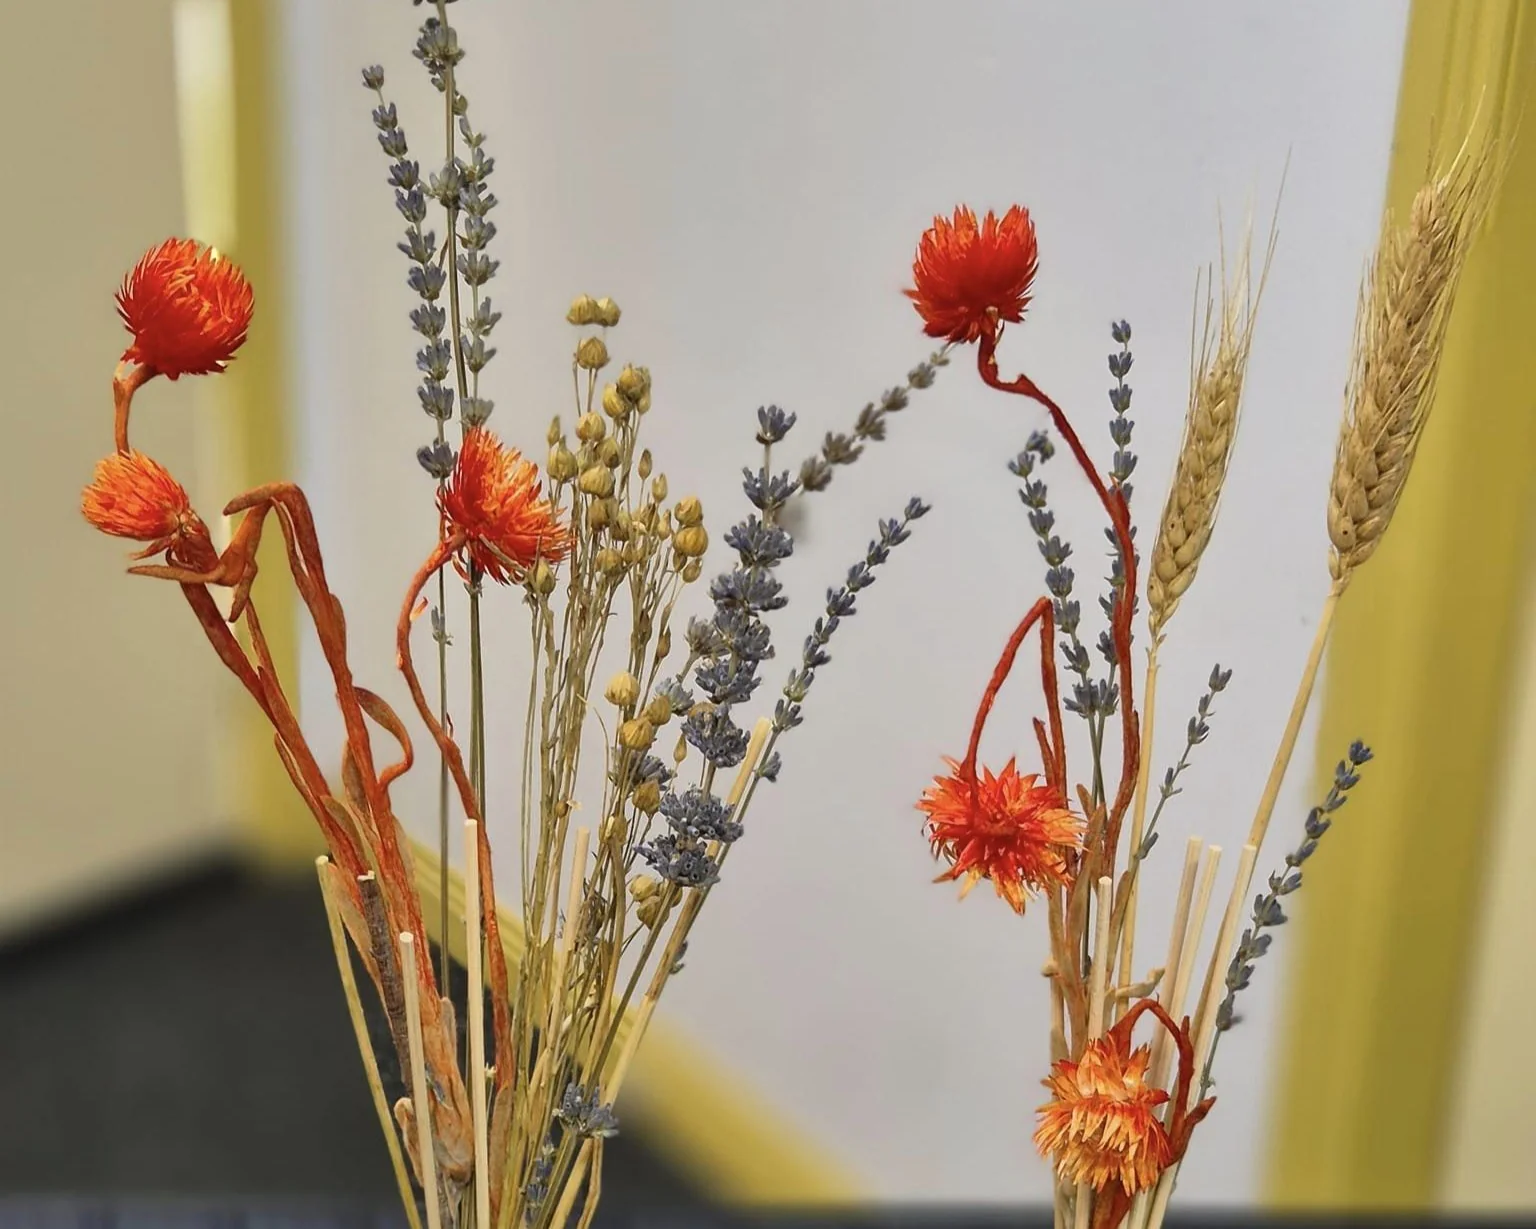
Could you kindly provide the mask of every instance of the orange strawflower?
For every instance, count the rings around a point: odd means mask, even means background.
[[[1151,1188],[1174,1158],[1173,1142],[1155,1111],[1170,1098],[1168,1092],[1147,1083],[1150,1046],[1129,1049],[1130,1032],[1117,1026],[1102,1038],[1088,1042],[1079,1061],[1058,1060],[1044,1083],[1053,1098],[1038,1110],[1042,1120],[1033,1138],[1041,1154],[1053,1158],[1057,1174],[1068,1183],[1086,1182],[1100,1193],[1116,1184],[1126,1197]]]
[[[983,768],[979,777],[957,762],[949,759],[950,773],[936,778],[917,804],[927,817],[928,834],[936,857],[946,857],[952,865],[936,882],[965,878],[964,892],[981,879],[990,879],[998,895],[1020,914],[1030,894],[1072,880],[1068,854],[1082,849],[1082,822],[1067,807],[1061,793],[1032,774],[1022,776],[1011,759],[999,774]]]
[[[501,584],[519,578],[540,559],[555,563],[565,557],[570,547],[570,535],[551,503],[542,497],[537,466],[483,427],[475,427],[468,432],[440,499],[441,508],[451,527],[463,535],[472,567]]]
[[[173,380],[181,375],[221,372],[245,340],[253,312],[253,292],[239,266],[196,241],[172,238],[147,252],[125,279],[116,296],[119,314],[134,338],[121,359]]]
[[[170,562],[198,571],[210,571],[218,561],[206,526],[191,507],[187,492],[161,465],[139,452],[112,453],[97,464],[92,483],[83,491],[81,509],[87,520],[104,533],[149,544],[133,557],[143,559],[164,552]]]
[[[1038,254],[1035,228],[1026,209],[1015,204],[999,220],[990,210],[979,224],[971,208],[958,205],[951,220],[938,216],[922,237],[913,264],[914,287],[905,291],[923,318],[927,335],[958,343],[978,341],[993,319],[1015,323],[1022,320],[1037,270]]]

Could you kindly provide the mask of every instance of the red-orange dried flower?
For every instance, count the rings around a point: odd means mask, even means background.
[[[540,559],[554,563],[566,557],[570,547],[570,535],[552,504],[542,497],[537,466],[512,448],[504,446],[492,431],[476,426],[467,433],[441,497],[441,509],[452,527],[464,535],[467,553],[474,567],[500,584],[519,578]]]
[[[239,266],[196,241],[170,238],[146,253],[124,280],[116,296],[119,314],[134,339],[121,358],[173,380],[184,374],[220,373],[246,339],[253,311],[253,292]]]
[[[965,892],[983,878],[992,881],[995,891],[1017,912],[1022,914],[1029,894],[1071,880],[1068,854],[1082,848],[1082,825],[1059,792],[1032,774],[1020,775],[1013,759],[997,774],[982,768],[979,778],[955,761],[949,759],[950,773],[936,778],[917,805],[925,814],[934,855],[949,860],[950,868],[937,878],[939,882],[965,878]]]
[[[1044,1083],[1053,1098],[1037,1110],[1042,1120],[1033,1138],[1041,1154],[1052,1158],[1058,1175],[1069,1183],[1085,1182],[1101,1193],[1115,1183],[1127,1197],[1151,1188],[1174,1158],[1174,1145],[1156,1110],[1170,1098],[1167,1092],[1148,1083],[1149,1045],[1130,1050],[1130,1031],[1117,1026],[1103,1037],[1087,1043],[1080,1060],[1058,1060]]]
[[[950,220],[939,215],[921,238],[913,264],[914,287],[905,291],[923,318],[927,335],[958,343],[979,340],[993,312],[1002,321],[1018,323],[1023,317],[1039,262],[1035,228],[1025,207],[1014,205],[999,219],[990,210],[980,222],[970,207],[958,206]]]
[[[146,558],[163,552],[172,563],[199,571],[208,571],[216,565],[217,557],[206,526],[191,507],[187,492],[161,465],[143,454],[131,451],[111,455],[97,463],[92,483],[83,491],[81,507],[86,519],[104,533],[149,544],[133,557]]]

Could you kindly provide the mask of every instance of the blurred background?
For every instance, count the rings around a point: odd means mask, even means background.
[[[1043,250],[1034,306],[1004,353],[1068,406],[1097,455],[1107,455],[1109,321],[1132,322],[1140,517],[1155,515],[1180,441],[1197,270],[1234,261],[1251,218],[1259,250],[1278,200],[1279,237],[1262,304],[1238,446],[1216,536],[1163,655],[1160,773],[1215,662],[1235,671],[1148,870],[1143,947],[1160,949],[1187,834],[1240,846],[1327,590],[1325,506],[1359,280],[1385,210],[1409,199],[1437,130],[1458,133],[1474,112],[1514,128],[1536,46],[1525,0],[1034,5],[966,0],[548,5],[460,0],[461,82],[496,161],[499,359],[486,373],[501,434],[537,457],[551,415],[568,411],[566,303],[580,292],[620,302],[615,358],[650,365],[657,389],[648,440],[676,493],[698,493],[718,530],[736,517],[760,403],[796,411],[805,454],[931,352],[901,291],[918,234],[953,204],[1030,206]],[[347,1023],[310,864],[319,847],[251,714],[167,592],[120,576],[122,550],[80,521],[77,495],[108,443],[108,376],[123,344],[110,294],[139,252],[170,233],[202,237],[244,264],[257,290],[257,324],[226,379],[156,384],[135,427],[208,512],[246,486],[294,475],[311,495],[359,675],[392,700],[394,608],[437,529],[415,450],[430,434],[416,402],[404,259],[360,67],[381,62],[416,158],[440,158],[440,106],[411,50],[423,10],[399,0],[60,0],[7,13],[16,55],[0,83],[18,173],[0,208],[14,250],[1,330],[14,465],[0,488],[5,699],[0,802],[0,1193],[192,1193],[391,1198],[391,1179]],[[915,493],[935,506],[859,608],[771,798],[696,937],[629,1098],[611,1197],[663,1208],[709,1202],[1042,1203],[1050,1182],[1029,1141],[1045,1058],[1044,924],[937,886],[912,801],[963,736],[998,646],[1041,586],[1041,566],[1005,464],[1041,422],[982,389],[962,354],[806,515],[786,578],[796,599],[775,629],[791,643],[876,526]],[[1358,736],[1378,753],[1221,1051],[1217,1110],[1181,1172],[1180,1201],[1205,1208],[1536,1210],[1536,1067],[1528,1059],[1536,930],[1536,664],[1528,532],[1536,463],[1528,336],[1536,323],[1536,157],[1520,145],[1463,291],[1434,419],[1394,535],[1350,595],[1261,869],[1294,843],[1320,776]],[[493,815],[513,809],[523,625],[509,595],[491,633]],[[327,681],[295,621],[269,617],[280,665],[299,676],[304,724],[323,757],[341,746]],[[435,774],[415,773],[396,794],[413,835],[433,840]],[[986,754],[1011,755],[1036,700],[1023,688],[991,728]],[[1090,499],[1050,466],[1059,525],[1097,525]],[[1082,529],[1079,575],[1095,578],[1094,533]]]

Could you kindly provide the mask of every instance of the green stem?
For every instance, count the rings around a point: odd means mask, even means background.
[[[446,755],[440,751],[439,806],[440,917],[439,944],[439,982],[443,997],[450,997],[449,914],[449,822],[450,770]],[[444,570],[439,569],[437,575],[437,605],[439,624],[435,629],[438,649],[439,722],[446,730],[448,723],[447,669],[447,643]],[[440,441],[442,437],[442,421],[438,422]]]
[[[468,390],[462,344],[459,275],[457,267],[457,205],[444,202],[447,219],[446,258],[453,352],[455,356],[461,435],[467,430],[461,410]],[[449,931],[451,923],[448,896],[450,842],[448,806],[448,766],[445,758],[441,758],[439,844],[441,879],[440,947],[442,994],[449,995]],[[452,164],[456,156],[455,123],[456,86],[451,63],[444,66],[444,83],[446,168]],[[478,585],[470,583],[472,694],[481,692],[478,627]],[[470,736],[472,775],[479,760],[478,748],[482,745],[481,716],[477,706],[472,708]],[[446,726],[446,654],[440,652],[442,689],[442,718]],[[436,0],[438,18],[445,29],[449,28],[445,0]],[[476,774],[473,778],[484,821],[484,795],[482,778]],[[444,582],[441,570],[438,577],[440,610],[444,610]],[[439,421],[439,440],[444,432]]]
[[[483,671],[480,610],[481,584],[478,570],[473,570],[468,586],[470,622],[471,700],[470,771],[481,814],[481,822],[485,823],[486,807],[486,763]]]

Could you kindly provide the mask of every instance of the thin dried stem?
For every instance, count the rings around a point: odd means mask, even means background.
[[[392,1168],[410,1229],[421,1229],[409,1173],[401,1146],[397,1126],[390,1111],[352,966],[350,950],[342,922],[337,892],[327,872],[334,867],[328,857],[320,856],[316,863],[332,944],[354,1034],[363,1062],[372,1100],[390,1157]]]
[[[1336,581],[1324,602],[1314,637],[1282,736],[1251,825],[1247,843],[1261,849],[1308,708],[1343,588],[1344,581]]]

